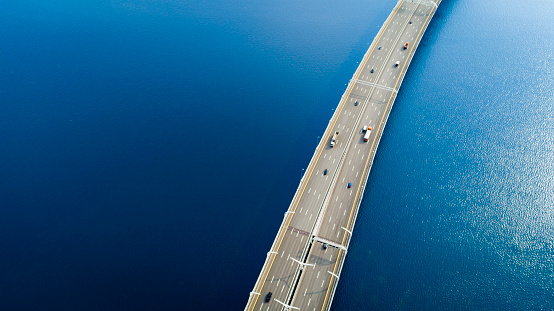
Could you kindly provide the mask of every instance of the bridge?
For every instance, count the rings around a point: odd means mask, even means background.
[[[441,0],[403,0],[398,2],[368,49],[347,88],[316,149],[284,218],[244,310],[282,310],[321,311],[330,309],[351,239],[356,219],[377,147],[399,88],[418,45]],[[365,126],[372,127],[367,143],[363,140]],[[331,135],[339,131],[336,146],[330,147]],[[273,293],[267,302],[266,297],[269,292]]]

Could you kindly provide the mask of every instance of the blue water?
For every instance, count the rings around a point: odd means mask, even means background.
[[[48,1],[1,1],[0,24],[0,304],[2,310],[243,310],[287,207],[321,135],[359,61],[397,1],[177,1]],[[444,0],[422,41],[398,95],[377,154],[334,301],[333,310],[554,310],[554,53],[551,47],[553,1]]]

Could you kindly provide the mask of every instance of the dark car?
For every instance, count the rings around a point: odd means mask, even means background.
[[[348,183],[348,188],[351,188],[351,183]]]
[[[358,101],[356,101],[354,105],[357,106],[358,105]]]
[[[323,243],[322,247],[325,251],[327,248],[327,244],[325,243]]]
[[[268,293],[265,298],[265,302],[269,302],[271,298],[272,294],[272,292],[268,292]]]
[[[374,69],[372,67],[371,72],[372,73],[374,73]]]
[[[325,169],[323,173],[323,175],[326,175],[327,173],[327,169]]]

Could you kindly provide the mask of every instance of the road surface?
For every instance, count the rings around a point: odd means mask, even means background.
[[[411,59],[440,1],[399,1],[385,22],[368,50],[350,82],[307,168],[266,259],[265,263],[247,303],[245,310],[329,310],[345,258],[358,211],[376,150],[389,114]],[[364,125],[372,128],[368,141],[364,142]],[[334,132],[339,132],[337,143],[333,148],[329,145]],[[266,294],[272,293],[270,300],[266,303]]]

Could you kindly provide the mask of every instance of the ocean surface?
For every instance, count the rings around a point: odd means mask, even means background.
[[[397,1],[390,0],[300,1],[70,0],[0,1],[0,310],[242,310],[305,168],[355,68]],[[375,159],[332,310],[554,310],[554,48],[553,0],[443,0],[415,55],[391,113]]]

